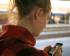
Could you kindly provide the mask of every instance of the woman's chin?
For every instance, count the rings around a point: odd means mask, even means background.
[[[38,34],[36,34],[33,36],[37,38],[38,37],[40,33]]]

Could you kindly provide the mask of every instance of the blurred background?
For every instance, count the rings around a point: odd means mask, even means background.
[[[52,8],[51,15],[49,19],[48,24],[46,24],[46,26],[42,32],[40,33],[39,37],[35,37],[37,41],[35,47],[39,49],[42,49],[47,46],[50,45],[54,46],[55,44],[55,43],[59,42],[65,44],[63,46],[63,50],[62,55],[64,56],[68,55],[66,56],[70,56],[69,52],[70,54],[70,43],[69,45],[70,41],[70,0],[51,0],[52,6]],[[8,14],[9,2],[11,1],[12,4],[12,0],[0,0],[0,29],[1,31],[2,25],[5,25],[8,21]]]

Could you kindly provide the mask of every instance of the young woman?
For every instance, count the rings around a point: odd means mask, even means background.
[[[33,37],[37,37],[43,29],[47,23],[48,22],[51,10],[51,4],[50,0],[14,0],[13,4],[14,4],[12,8],[11,7],[9,17],[8,24],[3,26],[2,25],[2,29],[0,33],[0,38],[1,36],[0,40],[1,38],[0,45],[0,56],[49,56],[48,52],[53,48],[50,46],[45,47],[45,49],[43,50],[36,49],[34,46],[36,42],[35,38]],[[61,56],[62,52],[61,54],[61,50],[60,47],[57,47],[56,50],[52,56]],[[12,12],[14,8],[18,9],[16,11],[16,17],[13,16]]]

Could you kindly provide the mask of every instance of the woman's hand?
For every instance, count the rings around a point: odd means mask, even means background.
[[[50,51],[54,48],[52,46],[48,46],[44,48],[44,52],[45,50],[48,54],[49,52]]]
[[[57,46],[55,51],[54,52],[52,56],[62,56],[62,49],[61,48]]]

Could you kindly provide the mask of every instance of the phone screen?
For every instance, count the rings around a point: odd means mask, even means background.
[[[62,48],[63,44],[64,43],[56,43],[56,44],[53,49],[49,52],[49,55],[52,55],[56,49],[56,46],[58,46]]]
[[[53,47],[56,48],[56,46],[58,46],[62,48],[63,44],[64,43],[55,43],[57,44]]]

